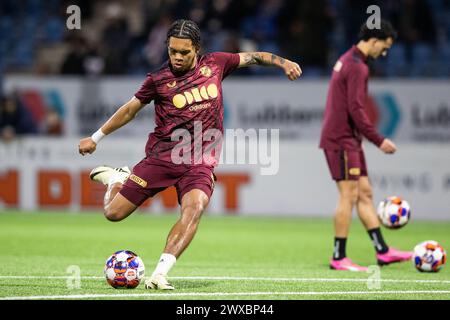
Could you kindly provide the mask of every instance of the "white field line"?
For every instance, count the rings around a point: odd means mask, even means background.
[[[434,291],[432,290],[414,290],[412,291],[350,291],[320,292],[242,292],[226,293],[222,292],[202,293],[197,292],[179,293],[152,293],[130,294],[95,294],[73,295],[22,296],[0,298],[0,300],[29,300],[52,299],[81,299],[104,298],[122,298],[127,297],[131,298],[148,297],[190,297],[194,296],[201,297],[224,296],[271,296],[275,295],[280,296],[328,296],[351,295],[376,295],[399,294],[405,295],[412,294],[450,294],[450,290],[445,291],[441,290]]]
[[[369,278],[294,278],[280,277],[276,278],[268,277],[241,277],[219,276],[216,277],[212,276],[182,276],[176,277],[168,277],[172,280],[199,280],[244,281],[271,281],[290,282],[288,281],[297,282],[367,282]],[[414,279],[381,279],[379,281],[389,283],[429,283],[450,284],[450,280],[436,280]],[[74,276],[12,276],[0,276],[0,280],[3,279],[73,279]],[[89,280],[104,279],[104,276],[81,276],[81,280]]]

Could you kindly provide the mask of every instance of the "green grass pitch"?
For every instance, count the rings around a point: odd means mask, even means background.
[[[204,216],[196,236],[170,273],[170,281],[177,289],[171,292],[146,290],[142,284],[134,290],[116,290],[108,285],[102,275],[105,259],[115,251],[128,248],[140,255],[145,263],[147,275],[151,274],[164,246],[167,234],[178,215],[156,215],[136,213],[122,222],[114,223],[107,221],[101,213],[24,212],[9,211],[0,215],[1,268],[0,273],[0,299],[20,298],[37,299],[197,299],[211,300],[294,299],[450,299],[450,266],[446,265],[439,273],[432,274],[416,272],[412,262],[391,265],[380,268],[378,281],[376,268],[373,273],[359,273],[329,270],[328,263],[332,249],[333,226],[332,219],[292,218],[272,218],[229,216]],[[383,229],[384,236],[389,244],[400,249],[411,249],[418,243],[425,240],[435,240],[450,250],[450,222],[425,222],[412,220],[406,227],[395,231]],[[347,253],[350,258],[363,265],[375,265],[375,254],[368,235],[356,219],[352,224]],[[72,277],[70,266],[78,266],[81,272],[79,287]]]

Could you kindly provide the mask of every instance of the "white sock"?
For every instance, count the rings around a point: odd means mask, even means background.
[[[161,256],[159,261],[152,275],[152,277],[157,274],[160,274],[167,275],[167,274],[176,262],[176,258],[173,254],[163,253]]]

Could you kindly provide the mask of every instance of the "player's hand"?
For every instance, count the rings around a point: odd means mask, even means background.
[[[395,144],[389,139],[385,138],[380,146],[380,148],[384,153],[388,154],[392,154],[396,152],[397,148]]]
[[[289,79],[289,80],[293,81],[297,79],[301,76],[302,72],[302,71],[299,65],[296,63],[289,60],[286,60],[286,62],[283,67],[284,70],[286,75]]]
[[[79,150],[79,153],[84,156],[84,155],[88,154],[92,154],[96,149],[97,144],[93,141],[91,137],[86,137],[88,138],[81,139],[78,146]]]

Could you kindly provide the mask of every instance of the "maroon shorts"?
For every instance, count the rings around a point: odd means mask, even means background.
[[[143,158],[133,169],[129,177],[124,183],[120,192],[127,199],[137,206],[140,206],[146,199],[171,186],[175,186],[178,197],[178,201],[181,205],[181,198],[188,192],[194,189],[199,189],[205,192],[209,199],[213,193],[215,177],[213,171],[213,167],[202,165],[193,165],[175,164],[166,161],[150,158]]]
[[[344,180],[358,180],[360,176],[367,176],[368,174],[366,165],[365,156],[363,150],[324,150],[325,155],[332,178],[337,181]]]

